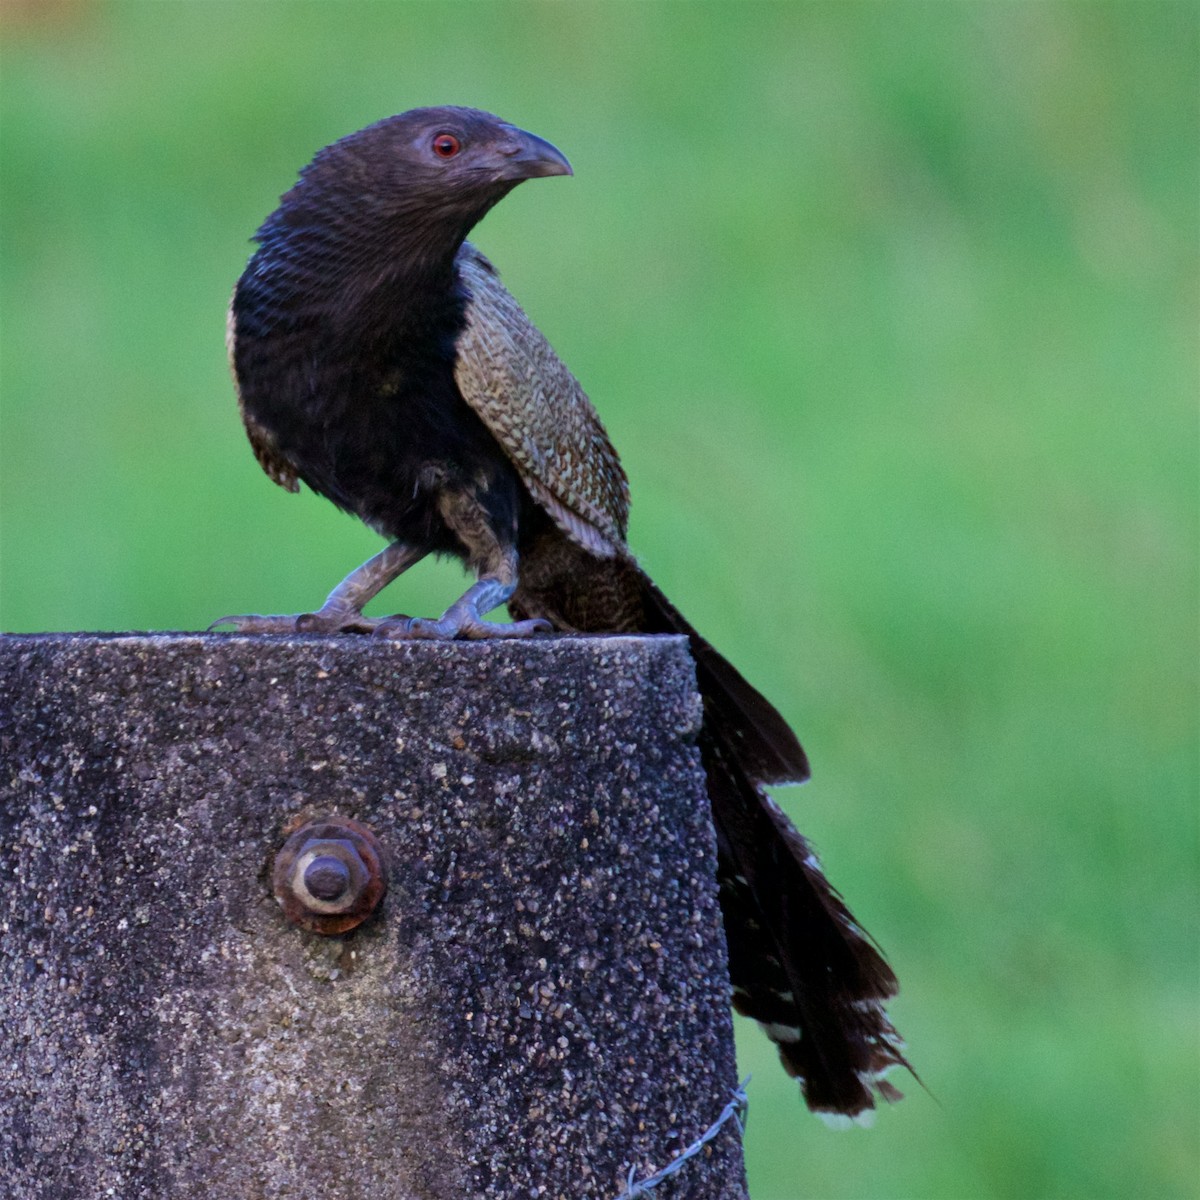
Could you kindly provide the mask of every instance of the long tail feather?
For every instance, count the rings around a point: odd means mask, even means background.
[[[884,1078],[896,1066],[907,1066],[901,1040],[885,1014],[884,1002],[899,991],[895,976],[825,876],[814,853],[782,811],[744,773],[712,733],[705,735],[702,750],[717,833],[720,896],[729,949],[731,979],[737,1011],[758,1021],[777,1046],[785,1069],[799,1081],[808,1106],[831,1123],[869,1123],[877,1094],[890,1101],[901,1096]]]
[[[908,1067],[901,1039],[887,1017],[883,1004],[899,990],[894,974],[825,876],[811,847],[760,785],[800,781],[808,776],[808,762],[794,734],[771,704],[698,634],[649,579],[642,576],[647,613],[668,630],[689,636],[707,714],[701,745],[718,844],[719,892],[728,945],[734,1004],[738,1011],[758,1021],[777,1046],[785,1069],[799,1081],[807,1105],[831,1125],[870,1124],[878,1097],[891,1102],[902,1096],[884,1077],[896,1067]]]
[[[763,784],[799,783],[809,776],[808,761],[798,739],[774,707],[695,630],[631,558],[598,560],[557,536],[553,553],[544,549],[522,576],[522,590],[509,606],[516,618],[544,616],[560,628],[594,632],[612,630],[684,634],[689,638],[706,713],[700,744],[717,837],[719,894],[728,944],[733,1003],[740,1012],[758,1021],[778,1048],[785,1069],[799,1081],[806,1104],[831,1125],[869,1124],[878,1098],[894,1102],[901,1094],[884,1078],[894,1067],[908,1067],[900,1039],[883,1006],[899,990],[894,974],[824,874],[809,845],[764,790]]]

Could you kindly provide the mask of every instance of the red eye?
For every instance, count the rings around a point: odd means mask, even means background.
[[[435,153],[440,157],[448,159],[455,156],[460,150],[460,142],[454,135],[447,133],[440,133],[433,139],[432,146]]]

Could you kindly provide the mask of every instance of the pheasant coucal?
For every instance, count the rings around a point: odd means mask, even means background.
[[[800,782],[809,776],[805,752],[778,712],[690,626],[636,563],[626,543],[629,490],[621,463],[584,391],[500,280],[493,265],[464,238],[488,210],[525,179],[572,174],[565,156],[547,142],[479,110],[446,107],[414,110],[376,123],[321,150],[256,234],[258,247],[237,285],[229,311],[228,348],[246,430],[259,462],[273,481],[294,492],[301,481],[387,538],[390,545],[339,583],[318,612],[294,616],[244,616],[217,622],[242,632],[357,631],[397,638],[518,637],[542,631],[685,633],[690,639],[705,707],[701,746],[717,836],[720,900],[727,934],[734,1005],[763,1025],[811,1108],[834,1124],[869,1121],[878,1096],[900,1098],[883,1075],[907,1061],[882,1003],[897,992],[896,978],[826,880],[810,848],[762,786]],[[439,619],[366,618],[363,605],[408,567],[430,553],[458,555],[477,580]],[[512,622],[488,623],[484,615],[506,602]]]

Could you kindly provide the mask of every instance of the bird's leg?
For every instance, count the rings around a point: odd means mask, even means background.
[[[516,590],[518,579],[518,554],[510,539],[515,539],[515,528],[498,533],[491,515],[478,495],[463,491],[452,491],[441,496],[439,507],[443,518],[464,545],[468,560],[478,573],[478,580],[436,620],[424,618],[401,619],[378,626],[375,632],[386,637],[447,640],[454,639],[476,640],[525,637],[552,630],[550,623],[540,618],[505,623],[485,621],[485,615],[508,600]]]
[[[361,610],[380,591],[425,555],[426,551],[394,542],[350,573],[329,595],[317,612],[288,615],[248,615],[224,617],[210,625],[210,631],[226,625],[230,632],[254,634],[269,633],[353,632],[370,633],[385,621],[395,621],[399,618],[366,618]]]
[[[310,627],[310,620],[317,629],[341,622],[337,627],[365,632],[373,630],[378,621],[363,616],[362,611],[366,604],[407,569],[425,557],[426,551],[394,542],[353,571],[333,589],[318,612],[301,616],[298,620],[303,622],[306,632]]]
[[[491,576],[477,580],[439,619],[417,618],[380,625],[376,630],[379,635],[388,637],[439,640],[464,639],[477,640],[526,637],[541,632],[551,632],[553,628],[549,622],[540,618],[505,623],[485,621],[483,615],[504,603],[516,589],[515,580],[510,582]]]

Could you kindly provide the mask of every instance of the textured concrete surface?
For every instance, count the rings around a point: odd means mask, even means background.
[[[665,1165],[718,1115],[735,1083],[723,942],[713,882],[714,847],[694,740],[700,711],[685,642],[674,638],[552,638],[496,644],[388,644],[367,638],[47,635],[0,638],[0,1195],[34,1198],[314,1198],[325,1200],[553,1197],[616,1200],[631,1165],[643,1176]],[[270,864],[290,819],[335,811],[369,825],[390,859],[391,887],[379,913],[354,932],[327,938],[289,926],[270,892]],[[656,1200],[744,1200],[740,1144],[728,1125],[705,1153],[652,1193]]]

